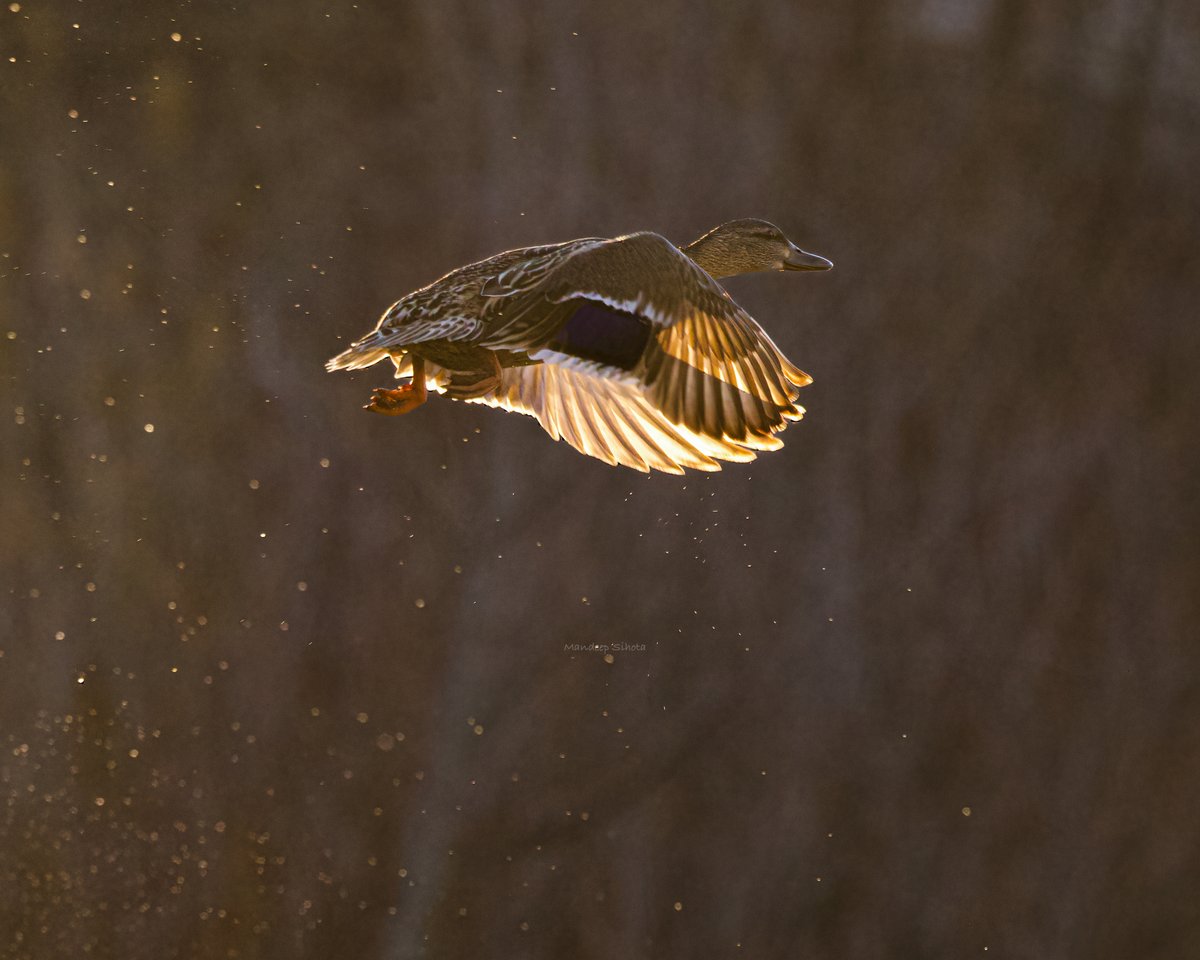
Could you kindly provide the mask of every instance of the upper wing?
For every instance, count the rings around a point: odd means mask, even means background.
[[[495,267],[483,283],[480,291],[482,296],[491,298],[512,296],[527,290],[541,282],[567,258],[579,252],[609,242],[601,238],[581,238],[557,244],[539,247],[523,248],[499,255],[486,263]]]
[[[517,297],[493,323],[481,342],[492,347],[519,345],[533,358],[640,386],[647,401],[671,422],[694,434],[758,448],[771,448],[779,444],[771,435],[802,415],[803,409],[795,404],[799,389],[812,379],[788,361],[758,324],[706,273],[659,234],[641,233],[585,247],[570,256],[533,288]],[[607,321],[596,318],[597,311],[609,314]]]

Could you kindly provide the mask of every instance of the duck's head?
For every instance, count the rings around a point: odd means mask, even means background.
[[[830,269],[833,265],[828,259],[804,251],[790,241],[778,227],[765,220],[747,218],[721,224],[683,248],[683,252],[713,277],[718,278],[753,272],[776,270],[822,271]]]

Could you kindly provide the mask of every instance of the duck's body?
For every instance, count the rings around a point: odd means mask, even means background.
[[[391,305],[373,332],[328,362],[327,369],[359,369],[389,357],[409,384],[397,390],[377,390],[368,408],[383,413],[404,413],[425,401],[427,387],[457,399],[483,403],[536,416],[551,437],[564,439],[583,453],[643,470],[719,469],[719,460],[750,460],[756,450],[781,446],[775,433],[804,413],[793,401],[811,378],[789,362],[757,324],[736,305],[714,278],[760,269],[828,269],[829,262],[799,250],[765,221],[738,221],[715,229],[682,251],[655,233],[638,233],[612,239],[588,238],[555,245],[511,250],[455,270]]]
[[[495,312],[497,298],[483,295],[484,286],[502,276],[509,277],[516,271],[529,276],[539,275],[569,258],[577,249],[604,241],[588,238],[552,245],[512,249],[457,269],[396,301],[383,315],[373,331],[327,363],[327,370],[363,368],[389,357],[395,362],[397,378],[411,376],[414,358],[425,361],[428,384],[456,399],[467,399],[462,388],[453,386],[450,380],[489,369],[530,363],[526,351],[498,350],[488,336],[488,322]],[[396,412],[385,408],[379,412]]]

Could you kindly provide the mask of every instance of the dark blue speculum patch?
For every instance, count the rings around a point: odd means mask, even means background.
[[[578,306],[550,343],[551,349],[566,354],[628,371],[633,369],[641,358],[651,334],[651,324],[638,314],[618,310],[589,300],[577,300]]]

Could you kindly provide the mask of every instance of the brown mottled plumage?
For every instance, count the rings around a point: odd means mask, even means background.
[[[757,323],[736,304],[714,278],[765,270],[825,270],[832,264],[797,248],[773,225],[761,220],[739,220],[719,226],[681,250],[657,234],[646,232],[610,239],[587,238],[556,245],[512,250],[456,270],[390,306],[374,331],[328,362],[327,369],[359,369],[389,357],[409,384],[397,390],[377,389],[368,408],[383,413],[404,413],[425,401],[427,387],[457,399],[483,403],[535,416],[552,438],[563,439],[585,454],[642,470],[719,469],[719,460],[750,461],[757,451],[781,446],[776,433],[804,413],[794,400],[811,378],[788,361]]]

